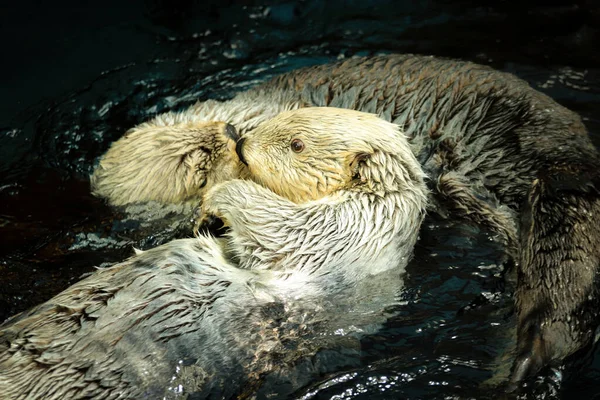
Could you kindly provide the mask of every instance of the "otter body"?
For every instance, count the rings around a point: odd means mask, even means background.
[[[220,335],[220,317],[224,311],[230,316],[233,324],[244,321],[243,317],[258,310],[246,307],[250,294],[246,285],[252,285],[252,276],[231,272],[237,270],[222,259],[217,243],[206,238],[175,241],[143,253],[124,263],[97,272],[38,307],[10,319],[0,327],[0,394],[3,399],[162,398],[177,393],[179,385],[185,385],[187,390],[201,390],[214,380],[216,370],[229,379],[250,358],[249,349],[233,345]],[[227,343],[228,358],[215,353],[213,343],[222,340]],[[228,296],[229,291],[235,291],[237,297]],[[257,309],[265,304],[257,303]]]
[[[232,123],[245,135],[261,121],[272,118],[284,109],[320,106],[340,107],[375,113],[401,127],[408,137],[415,155],[431,179],[432,210],[483,225],[497,232],[504,238],[508,252],[517,262],[516,310],[518,323],[517,357],[512,378],[515,382],[535,373],[544,365],[561,363],[564,358],[591,344],[599,321],[598,271],[600,263],[600,236],[598,216],[600,212],[600,163],[598,153],[588,137],[586,129],[579,117],[513,75],[468,62],[409,55],[388,55],[368,58],[355,58],[340,62],[301,69],[284,74],[238,95],[229,101],[198,103],[182,113],[165,113],[148,124],[183,123],[216,119]]]
[[[358,346],[357,337],[385,322],[384,307],[393,304],[402,285],[401,276],[412,252],[425,213],[427,194],[423,172],[398,127],[372,115],[331,108],[286,112],[256,128],[237,149],[247,164],[249,177],[261,183],[235,179],[212,186],[205,194],[202,205],[205,214],[220,217],[231,230],[223,240],[206,237],[177,240],[142,253],[121,264],[97,272],[37,308],[12,318],[0,327],[0,394],[3,399],[129,399],[195,396],[245,397],[260,388],[261,379],[270,372],[283,377],[300,359],[315,355],[321,348],[352,350]],[[305,372],[285,382],[290,391],[300,388],[312,377]],[[293,188],[307,194],[304,199],[288,199],[293,176]],[[347,137],[349,121],[356,134]],[[303,149],[289,145],[301,141]]]
[[[137,399],[180,398],[192,394],[200,398],[215,396],[222,398],[245,397],[244,393],[259,390],[262,378],[271,372],[284,376],[299,360],[313,356],[322,348],[346,348],[358,357],[356,335],[376,328],[385,321],[384,313],[371,313],[391,303],[402,282],[397,268],[371,278],[388,286],[379,285],[376,299],[372,284],[353,288],[350,281],[330,281],[332,286],[341,285],[335,292],[322,284],[299,273],[244,270],[225,259],[222,243],[212,238],[201,237],[197,239],[180,239],[147,251],[119,265],[98,271],[40,306],[9,320],[0,327],[0,395],[2,399]],[[307,384],[311,376],[306,376],[294,388]],[[339,329],[347,333],[348,337],[335,336]]]
[[[517,262],[516,312],[518,325],[517,355],[512,380],[517,381],[536,373],[544,365],[561,363],[564,358],[593,343],[594,333],[599,323],[600,211],[600,159],[579,116],[533,89],[525,82],[511,75],[471,63],[424,57],[390,55],[365,59],[354,59],[334,64],[308,68],[283,75],[263,85],[260,90],[293,90],[309,105],[345,107],[375,113],[400,126],[408,137],[418,159],[432,180],[432,192],[439,209],[493,229],[505,236],[509,250]]]

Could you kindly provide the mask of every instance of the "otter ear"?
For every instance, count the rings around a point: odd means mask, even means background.
[[[358,180],[362,180],[363,177],[361,173],[362,168],[367,162],[370,159],[371,155],[367,153],[361,152],[356,155],[350,165],[350,167],[353,179]]]

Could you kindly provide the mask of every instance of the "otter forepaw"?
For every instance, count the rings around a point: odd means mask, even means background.
[[[218,217],[214,215],[204,213],[201,206],[199,206],[194,210],[191,221],[193,224],[193,233],[195,236],[199,236],[201,232],[206,232],[212,234],[216,236],[220,236],[224,227],[223,221]]]
[[[231,216],[231,211],[237,209],[241,206],[240,201],[245,199],[248,194],[248,182],[240,180],[233,180],[221,183],[214,186],[207,191],[203,197],[202,204],[194,211],[195,231],[202,226],[209,225],[216,220],[221,220],[225,226],[228,226]]]
[[[245,230],[250,221],[258,220],[277,219],[277,212],[289,206],[295,207],[290,201],[279,196],[270,190],[252,181],[247,180],[235,179],[218,184],[210,188],[205,194],[201,205],[195,215],[195,232],[197,233],[198,228],[210,223],[211,219],[220,219],[223,225],[238,233]]]
[[[207,201],[203,200],[201,204],[194,209],[191,220],[193,224],[193,231],[194,235],[198,236],[200,232],[213,232],[223,228],[224,224],[223,221],[223,217],[214,213],[215,207],[211,207]]]

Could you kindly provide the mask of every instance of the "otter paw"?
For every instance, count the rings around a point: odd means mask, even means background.
[[[222,220],[218,217],[214,215],[203,212],[201,206],[199,206],[194,209],[191,221],[193,225],[193,233],[195,236],[199,236],[201,232],[210,234],[218,237],[222,235],[225,231],[225,227]]]
[[[202,232],[212,233],[213,234],[217,231],[223,229],[225,225],[222,218],[208,211],[204,205],[206,204],[203,200],[202,204],[195,208],[193,212],[191,221],[193,225],[193,233],[196,237]]]
[[[196,222],[196,227],[204,225],[215,219],[221,219],[224,225],[228,225],[228,221],[230,217],[230,211],[241,206],[240,201],[246,198],[248,190],[248,182],[240,180],[233,180],[218,184],[209,189],[203,197],[202,203],[196,210],[194,214],[194,218]]]

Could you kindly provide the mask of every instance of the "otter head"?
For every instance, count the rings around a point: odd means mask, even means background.
[[[200,198],[205,188],[217,183],[243,175],[243,166],[234,154],[234,147],[239,135],[233,126],[223,122],[186,122],[174,125],[161,125],[151,122],[142,124],[127,132],[125,136],[115,142],[101,160],[91,178],[92,191],[97,196],[106,198],[113,205],[122,205],[145,201],[155,201],[163,203],[179,203]]]
[[[395,125],[385,121],[372,114],[329,107],[314,107],[285,112],[260,125],[237,143],[236,151],[241,161],[247,165],[250,178],[267,187],[276,193],[298,203],[318,199],[342,189],[359,191],[381,196],[390,192],[410,190],[420,197],[426,193],[423,173],[404,136]]]

